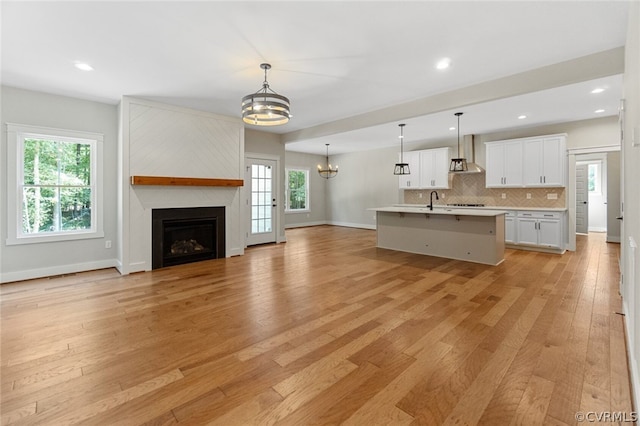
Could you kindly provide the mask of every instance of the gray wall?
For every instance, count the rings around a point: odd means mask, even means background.
[[[288,228],[326,224],[327,222],[327,212],[326,203],[327,197],[326,190],[330,182],[342,179],[343,168],[338,162],[339,172],[337,176],[328,180],[321,177],[317,172],[317,164],[325,164],[326,160],[326,156],[303,153],[287,152],[285,163],[287,168],[300,168],[309,170],[309,194],[310,196],[308,212],[297,212],[285,213],[285,227]],[[335,157],[330,157],[330,163],[334,165]]]
[[[375,229],[375,213],[366,209],[383,206],[400,202],[400,191],[398,187],[398,177],[393,174],[394,166],[398,159],[398,152],[395,148],[365,151],[355,153],[332,156],[332,163],[338,164],[340,169],[339,176],[327,182],[327,196],[328,220],[330,224]]]
[[[1,110],[2,114],[1,121],[2,125],[0,153],[0,165],[3,175],[0,182],[0,280],[4,282],[115,266],[116,260],[117,233],[116,229],[117,133],[117,106],[3,86],[1,90],[2,95]],[[59,242],[53,242],[6,246],[7,227],[6,214],[16,208],[14,200],[7,200],[7,185],[5,173],[7,162],[16,160],[7,158],[7,123],[21,124],[100,133],[104,134],[103,151],[103,158],[99,160],[103,169],[104,238]],[[105,249],[105,240],[112,240],[112,249]]]

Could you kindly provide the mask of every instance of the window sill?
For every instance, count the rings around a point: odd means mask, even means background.
[[[310,213],[310,210],[308,209],[304,210],[285,210],[285,214],[293,214],[306,213]]]
[[[13,245],[33,244],[55,242],[61,242],[81,240],[101,238],[104,238],[104,232],[82,232],[80,233],[45,235],[29,236],[17,238],[18,237],[10,237],[6,239],[6,246]]]

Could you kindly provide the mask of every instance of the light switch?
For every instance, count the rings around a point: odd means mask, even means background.
[[[532,197],[531,193],[526,193],[526,199],[531,199]]]
[[[506,193],[502,193],[501,196],[502,199],[506,199],[507,198]]]

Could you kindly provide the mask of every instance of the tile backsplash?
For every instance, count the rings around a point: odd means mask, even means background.
[[[561,187],[555,188],[485,188],[485,173],[476,174],[453,174],[449,175],[450,183],[450,189],[443,189],[437,190],[441,200],[433,202],[437,205],[463,203],[483,204],[490,206],[536,208],[565,208],[565,188]],[[404,203],[411,204],[428,204],[431,190],[425,189],[421,190],[404,190]],[[548,194],[555,194],[558,199],[548,199]]]

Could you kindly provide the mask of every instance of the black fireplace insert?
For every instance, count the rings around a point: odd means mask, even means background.
[[[195,207],[191,208],[176,208],[152,209],[152,269],[205,260],[225,257],[225,207]]]

